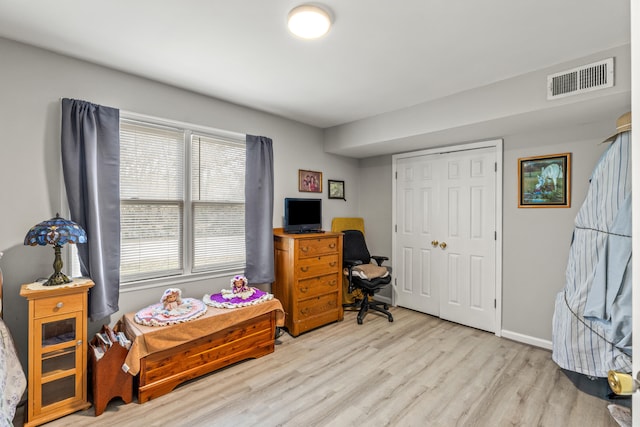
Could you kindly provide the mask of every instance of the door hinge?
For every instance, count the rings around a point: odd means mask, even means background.
[[[498,300],[494,299],[494,308],[497,308],[497,301]]]
[[[494,231],[494,240],[497,241],[497,231]]]
[[[394,227],[396,234],[397,232],[397,223]]]
[[[494,165],[494,171],[497,172],[497,162],[495,162]]]
[[[395,178],[397,181],[398,175],[397,170],[395,173]]]

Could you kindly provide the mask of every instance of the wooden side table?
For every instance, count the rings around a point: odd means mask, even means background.
[[[80,278],[69,284],[45,287],[39,283],[23,284],[19,293],[29,301],[28,395],[26,427],[40,425],[76,411],[86,409],[92,405],[87,400],[87,292],[94,284],[90,279]]]

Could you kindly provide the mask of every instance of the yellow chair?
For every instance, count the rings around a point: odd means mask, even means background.
[[[350,229],[354,230],[358,230],[365,234],[364,225],[364,219],[357,217],[336,217],[332,219],[331,231],[335,232],[339,232]]]
[[[341,232],[344,230],[358,230],[365,234],[364,225],[364,219],[357,217],[336,217],[332,219],[331,227],[331,231],[336,232]],[[353,304],[356,298],[362,299],[363,297],[362,292],[358,289],[351,293],[348,292],[348,280],[345,276],[343,279],[343,304]]]

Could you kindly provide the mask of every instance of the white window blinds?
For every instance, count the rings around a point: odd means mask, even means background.
[[[217,269],[242,268],[245,262],[244,209],[245,144],[204,135],[193,135],[191,139],[191,155],[193,215],[193,271]]]
[[[140,279],[182,274],[183,260],[184,155],[184,134],[182,130],[122,120],[120,133],[121,141],[120,189],[121,205],[121,281],[125,282]]]
[[[164,126],[123,118],[121,122],[121,165],[120,169],[121,225],[121,282],[125,283],[139,280],[205,272],[243,269],[245,264],[244,205],[245,145],[243,141],[206,134],[179,127]]]

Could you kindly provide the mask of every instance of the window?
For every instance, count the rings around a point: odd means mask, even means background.
[[[172,126],[121,118],[120,196],[121,218],[121,257],[120,278],[122,283],[198,273],[242,269],[245,261],[244,214],[245,141],[181,126]]]
[[[191,167],[193,226],[193,271],[218,269],[228,265],[237,265],[240,260],[244,264],[245,245],[244,240],[244,208],[245,149],[244,144],[230,142],[202,135],[191,135]]]

